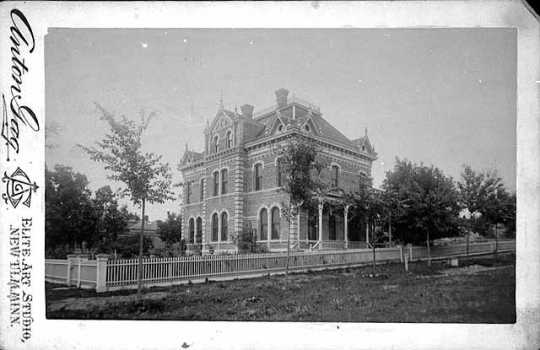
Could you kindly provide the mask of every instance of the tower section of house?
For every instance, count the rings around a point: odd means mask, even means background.
[[[266,245],[271,251],[287,249],[287,241],[300,246],[302,242],[359,240],[360,236],[355,232],[346,236],[345,215],[335,215],[330,208],[332,200],[328,199],[326,208],[322,202],[321,220],[312,220],[313,214],[302,211],[289,222],[282,213],[282,205],[288,201],[288,196],[282,187],[282,174],[279,170],[279,151],[293,139],[308,138],[316,143],[322,157],[329,166],[322,173],[322,177],[331,184],[337,197],[342,192],[354,192],[358,187],[363,176],[371,177],[371,166],[377,155],[367,135],[351,141],[324,119],[318,107],[309,102],[290,96],[288,90],[280,89],[275,92],[276,104],[254,114],[254,107],[248,104],[241,106],[240,112],[227,110],[221,105],[212,121],[204,130],[205,148],[201,153],[186,148],[180,162],[180,168],[184,181],[182,212],[183,237],[190,247],[201,247],[203,251],[235,251],[235,239],[245,230],[256,233],[258,244]]]

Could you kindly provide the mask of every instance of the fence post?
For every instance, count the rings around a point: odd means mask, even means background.
[[[408,272],[408,260],[409,258],[406,253],[405,256],[404,263],[405,271]]]
[[[82,259],[83,258],[79,257],[77,259],[78,266],[77,267],[77,288],[80,288],[81,284],[81,265]]]
[[[66,281],[66,285],[69,286],[70,286],[71,282],[71,273],[72,259],[73,258],[68,255],[67,258],[67,264]]]
[[[400,263],[403,263],[403,248],[401,244],[399,245],[400,257]]]
[[[412,263],[413,260],[413,249],[412,244],[409,244],[409,258]]]
[[[80,267],[80,260],[79,255],[75,254],[68,254],[67,257],[68,264],[67,275],[67,285],[69,286],[73,283],[71,276],[71,269],[77,265],[77,262]],[[78,288],[78,283],[76,283],[76,284]],[[80,280],[80,275],[79,278]]]
[[[97,254],[96,257],[96,292],[98,293],[105,292],[107,289],[106,285],[107,275],[107,267],[108,255],[106,254]]]

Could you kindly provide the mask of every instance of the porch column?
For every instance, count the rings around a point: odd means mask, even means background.
[[[369,245],[369,223],[367,219],[366,220],[366,244]]]
[[[300,246],[300,237],[301,225],[300,214],[300,210],[299,208],[297,215],[297,232],[296,236],[297,240],[297,247],[299,250]]]
[[[348,213],[349,205],[346,205],[344,209],[344,239],[345,249],[348,249]]]
[[[319,249],[321,249],[322,242],[322,238],[323,230],[322,232],[323,220],[323,211],[324,203],[321,201],[319,201],[318,210],[318,219],[319,223],[318,230],[318,241]]]

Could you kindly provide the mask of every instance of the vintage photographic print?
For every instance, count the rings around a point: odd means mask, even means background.
[[[538,162],[538,17],[526,2],[429,2],[151,3],[6,3],[2,5],[2,206],[2,303],[2,347],[10,348],[344,348],[497,348],[535,349],[539,347]]]

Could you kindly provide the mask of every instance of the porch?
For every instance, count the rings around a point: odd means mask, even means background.
[[[305,209],[299,212],[297,219],[298,225],[298,231],[295,236],[296,240],[292,244],[292,248],[296,248],[302,250],[331,250],[354,249],[361,249],[370,248],[370,239],[368,226],[363,218],[351,215],[351,205],[343,205],[338,196],[332,197],[321,198],[315,210],[310,211]]]

